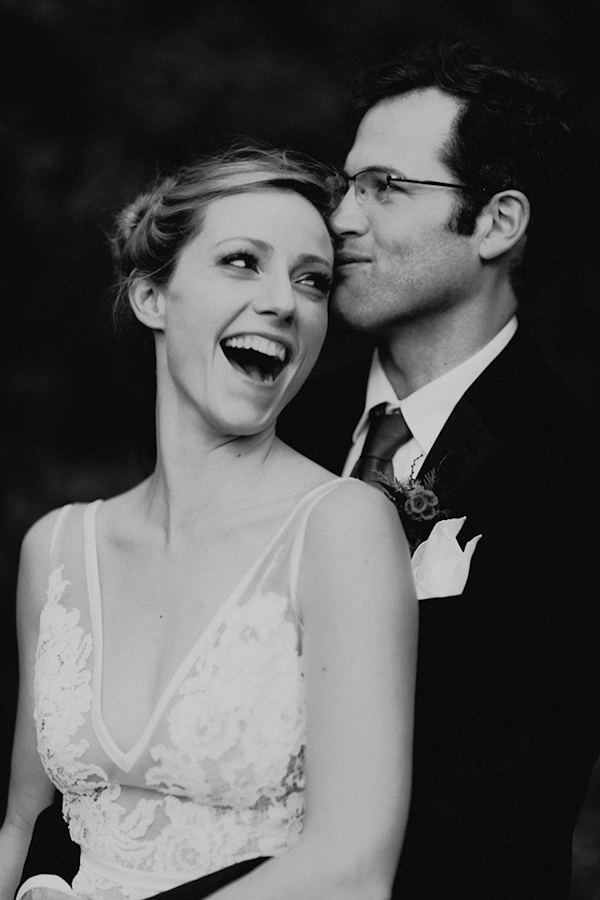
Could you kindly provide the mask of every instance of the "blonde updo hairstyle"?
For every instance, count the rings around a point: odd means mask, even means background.
[[[251,146],[232,149],[222,154],[204,158],[191,165],[161,179],[148,191],[141,194],[118,214],[111,244],[117,272],[116,297],[113,306],[113,319],[118,332],[141,328],[146,337],[150,338],[149,330],[136,319],[129,302],[130,287],[139,277],[147,277],[159,288],[168,284],[182,250],[201,232],[206,211],[212,202],[223,197],[257,191],[282,190],[295,192],[310,201],[326,221],[333,207],[336,179],[328,169],[300,154]]]

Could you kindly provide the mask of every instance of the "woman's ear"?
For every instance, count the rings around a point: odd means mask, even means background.
[[[164,331],[165,301],[164,291],[160,289],[147,278],[139,278],[134,280],[129,290],[129,301],[134,314],[141,323],[154,330]]]
[[[478,227],[480,234],[479,254],[482,259],[491,260],[498,258],[517,245],[525,235],[530,219],[530,207],[528,199],[523,192],[515,190],[507,190],[496,193],[482,210],[478,220]]]

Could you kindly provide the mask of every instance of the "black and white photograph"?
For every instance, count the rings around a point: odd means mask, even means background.
[[[0,369],[0,900],[600,900],[600,246],[600,8],[595,0],[294,0],[0,0],[0,147],[3,339]]]

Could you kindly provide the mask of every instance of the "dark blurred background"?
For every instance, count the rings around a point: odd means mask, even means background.
[[[138,436],[146,431],[150,412],[147,396],[124,363],[113,337],[108,307],[112,275],[105,235],[115,211],[160,171],[187,162],[242,135],[305,152],[333,164],[341,164],[350,141],[345,115],[349,85],[357,70],[392,57],[400,50],[419,41],[468,39],[507,59],[579,88],[592,126],[597,133],[600,107],[598,0],[549,1],[539,0],[239,0],[0,0],[0,175],[2,186],[0,224],[4,274],[1,281],[2,335],[0,394],[0,659],[0,819],[3,811],[15,694],[14,594],[19,546],[24,533],[37,517],[61,503],[110,495],[138,481]],[[581,212],[558,272],[540,273],[540,290],[526,314],[547,356],[585,400],[594,404],[600,393],[598,271],[595,249],[598,221]],[[333,329],[321,366],[354,349],[351,338]],[[576,503],[594,500],[576,497],[574,511],[557,510],[568,527],[575,527]],[[596,192],[599,174],[591,168],[585,175]]]

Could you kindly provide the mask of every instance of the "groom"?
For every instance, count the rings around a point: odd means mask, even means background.
[[[347,324],[375,340],[375,355],[306,388],[280,419],[279,436],[334,471],[357,474],[369,465],[363,445],[383,469],[386,453],[373,448],[381,418],[401,422],[398,449],[387,449],[397,478],[427,481],[449,516],[467,518],[459,537],[460,544],[481,533],[463,593],[422,600],[412,808],[393,897],[402,900],[566,900],[570,881],[572,833],[594,761],[600,752],[600,602],[598,598],[597,457],[593,450],[591,417],[544,362],[519,317],[519,287],[527,273],[528,258],[543,249],[547,225],[561,225],[560,206],[572,170],[569,111],[559,95],[527,77],[492,64],[472,47],[427,48],[403,57],[362,79],[357,93],[358,131],[346,160],[344,189],[331,224],[339,240],[339,277],[332,308]],[[395,416],[368,416],[380,404]]]

